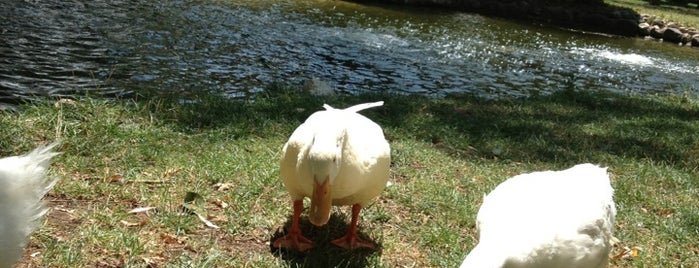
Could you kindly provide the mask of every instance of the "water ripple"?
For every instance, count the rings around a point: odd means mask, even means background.
[[[645,93],[697,91],[699,69],[696,65],[699,55],[664,44],[634,39],[599,37],[512,23],[471,14],[403,8],[385,8],[338,1],[147,1],[34,1],[6,0],[0,6],[0,45],[0,101],[39,95],[79,95],[86,91],[107,95],[129,94],[141,90],[201,90],[223,92],[233,96],[254,94],[273,82],[301,83],[305,79],[316,77],[330,82],[337,90],[352,93],[367,91],[392,91],[413,94],[442,95],[452,93],[469,93],[486,96],[542,94],[570,86],[587,89]]]

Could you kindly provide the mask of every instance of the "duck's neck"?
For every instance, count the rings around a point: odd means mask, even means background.
[[[332,179],[338,174],[342,161],[344,145],[346,138],[346,132],[344,129],[329,127],[328,128],[320,130],[316,132],[313,141],[310,145],[308,153],[308,158],[312,173],[322,179],[328,176]]]

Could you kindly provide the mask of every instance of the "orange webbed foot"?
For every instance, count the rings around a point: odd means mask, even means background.
[[[303,236],[300,229],[299,224],[299,220],[301,212],[303,209],[303,204],[302,200],[294,200],[293,205],[293,214],[292,223],[288,232],[286,235],[277,239],[272,243],[273,247],[278,248],[287,248],[294,249],[300,252],[304,252],[314,247],[312,241]]]
[[[273,242],[273,246],[277,248],[285,248],[294,249],[300,252],[305,252],[312,248],[313,248],[313,242],[302,235],[298,232],[291,231],[291,232],[282,237],[278,238]]]
[[[342,248],[350,250],[361,248],[365,248],[374,249],[375,247],[373,243],[364,240],[359,238],[356,234],[353,235],[349,233],[344,236],[337,239],[330,241],[335,245]]]
[[[360,239],[357,235],[357,227],[358,217],[361,207],[358,203],[352,206],[352,219],[349,227],[345,235],[337,239],[330,241],[335,245],[339,247],[351,250],[359,248],[365,248],[374,249],[375,247],[373,243]]]

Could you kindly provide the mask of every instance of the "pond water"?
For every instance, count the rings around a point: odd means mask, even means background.
[[[310,0],[247,1],[243,0],[151,1],[3,0],[0,6],[0,102],[10,102],[36,95],[66,96],[77,95],[117,96],[133,94],[143,90],[181,91],[198,90],[221,92],[234,97],[255,94],[274,82],[297,84],[314,77],[328,82],[339,92],[389,91],[440,96],[449,93],[467,93],[490,97],[544,94],[574,85],[578,89],[604,90],[645,94],[699,92],[699,50],[640,39],[611,37],[515,23],[468,13],[390,6],[370,6],[340,1]]]

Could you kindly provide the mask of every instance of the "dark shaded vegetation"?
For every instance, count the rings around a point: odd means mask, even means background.
[[[648,0],[649,3],[653,5],[662,5],[660,4],[667,5],[673,5],[681,7],[691,7],[692,5],[696,8],[699,8],[699,1],[695,0]]]
[[[640,15],[631,9],[622,7],[609,5],[600,0],[502,0],[498,1],[482,0],[457,0],[447,1],[425,0],[410,1],[404,0],[384,0],[378,2],[394,4],[402,4],[437,7],[466,12],[470,12],[507,19],[530,22],[583,31],[587,31],[626,36],[635,36],[639,35],[638,24]],[[366,4],[376,4],[376,1],[355,0],[355,2]]]

